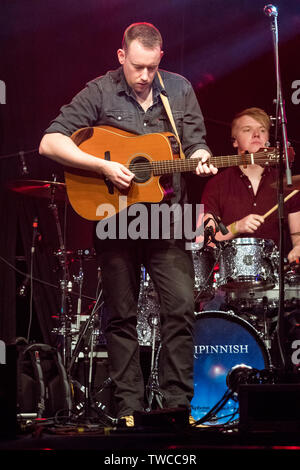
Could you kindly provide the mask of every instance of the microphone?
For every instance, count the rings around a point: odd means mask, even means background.
[[[38,217],[34,217],[33,223],[32,225],[33,229],[32,236],[32,242],[31,253],[34,253],[35,249],[35,245],[36,239],[38,232]]]
[[[216,226],[216,232],[221,231],[222,234],[225,235],[229,233],[229,232],[227,228],[222,221],[220,217],[215,215],[212,212],[211,214],[215,222]]]
[[[263,10],[266,16],[271,17],[276,17],[278,16],[278,12],[277,7],[271,4],[269,4],[265,6]]]
[[[254,383],[258,383],[256,379],[256,375],[258,370],[251,367],[245,364],[238,364],[231,368],[226,377],[226,385],[232,392],[236,393],[238,390],[240,385],[243,384]]]
[[[219,228],[222,234],[225,235],[229,233],[227,232],[229,232],[227,228],[221,220],[220,217],[216,217],[216,218],[218,225]]]
[[[204,240],[203,242],[204,246],[210,242],[218,243],[215,239],[215,235],[219,230],[224,235],[225,235],[229,232],[227,228],[221,220],[222,219],[218,216],[217,216],[211,212],[208,213],[213,217],[208,217],[204,223]],[[214,223],[215,227],[209,226],[207,228],[207,224],[211,221],[215,222]]]
[[[23,176],[29,175],[28,174],[28,170],[26,162],[24,155],[24,151],[19,151],[19,154],[21,166],[21,172]]]

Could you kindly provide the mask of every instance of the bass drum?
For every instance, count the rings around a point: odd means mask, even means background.
[[[258,333],[249,323],[232,313],[217,311],[205,311],[197,314],[194,330],[194,395],[191,405],[191,415],[197,421],[203,418],[209,411],[219,403],[228,389],[226,382],[227,375],[233,367],[242,364],[255,369],[261,370],[267,368],[270,363],[269,353]],[[238,419],[239,414],[238,407],[238,401],[233,397],[208,421],[202,424],[210,425],[223,424]]]

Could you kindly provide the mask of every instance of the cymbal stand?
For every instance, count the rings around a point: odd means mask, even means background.
[[[61,293],[60,316],[60,320],[62,327],[64,339],[62,349],[62,357],[66,370],[68,370],[68,365],[71,358],[71,346],[72,342],[71,333],[71,318],[67,309],[67,291],[72,291],[72,285],[69,274],[66,250],[65,247],[65,234],[63,235],[59,218],[58,209],[57,205],[55,203],[55,195],[56,187],[54,183],[51,187],[51,200],[48,207],[52,212],[55,221],[59,244],[59,251],[57,254],[63,273],[63,279],[60,280]],[[65,230],[66,228],[66,211],[67,207],[65,202]],[[57,182],[55,174],[53,183]]]
[[[95,329],[94,327],[98,310],[102,308],[103,304],[102,295],[102,289],[98,295],[98,296],[92,312],[86,321],[81,331],[70,362],[68,373],[71,378],[72,383],[84,393],[84,400],[76,406],[78,417],[83,420],[83,424],[92,425],[96,416],[97,422],[102,419],[103,423],[116,424],[117,420],[105,413],[106,406],[99,402],[95,402],[96,398],[96,395],[100,394],[103,389],[111,383],[110,379],[106,381],[93,397],[91,393],[92,385],[92,371],[95,336]],[[75,363],[81,351],[83,352],[84,358],[83,364],[84,368],[83,375],[83,386],[77,380],[72,378],[72,371]]]
[[[273,368],[271,351],[272,351],[272,337],[270,334],[270,320],[268,317],[269,307],[269,303],[267,297],[263,297],[263,326],[262,339],[268,352],[269,364],[268,369],[272,369]]]
[[[83,363],[83,385],[81,389],[84,393],[84,404],[79,404],[76,408],[80,411],[80,407],[83,407],[83,411],[81,411],[79,415],[83,417],[85,424],[89,424],[91,416],[90,414],[91,408],[91,393],[92,371],[92,364],[94,345],[94,320],[95,312],[86,322],[81,338],[83,342],[83,354],[84,358]],[[77,357],[77,352],[81,352],[80,351],[79,346],[76,353],[72,359]],[[80,346],[80,342],[76,343]]]
[[[78,331],[80,327],[80,318],[82,310],[82,292],[84,276],[83,268],[82,257],[81,253],[79,253],[79,264],[80,262],[79,268],[79,272],[77,276],[73,275],[74,282],[78,284],[79,288],[79,293],[77,301],[77,308],[76,315],[77,313],[76,323],[76,327]]]
[[[161,343],[156,351],[157,336],[159,321],[159,317],[156,312],[151,316],[152,330],[151,358],[151,367],[150,374],[147,387],[146,388],[148,392],[147,394],[148,398],[148,407],[146,411],[150,412],[152,408],[152,404],[155,397],[157,403],[160,408],[163,408],[163,404],[162,402],[163,396],[159,389],[159,370],[158,363],[161,347]]]
[[[106,344],[105,331],[105,322],[103,321],[104,315],[104,303],[103,301],[101,307],[99,307],[101,313],[98,317],[99,325],[98,324],[99,328],[98,331],[99,331],[98,335],[98,339],[101,344]],[[98,283],[96,293],[96,298],[98,298],[99,294],[99,292],[101,292],[102,279],[101,270],[99,266],[97,270],[98,272],[97,276],[98,278]]]

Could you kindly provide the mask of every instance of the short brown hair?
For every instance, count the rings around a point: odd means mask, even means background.
[[[129,46],[134,39],[140,41],[143,46],[147,48],[151,49],[158,46],[162,49],[162,38],[160,33],[158,29],[153,25],[149,23],[144,22],[134,23],[127,27],[124,33],[122,43],[122,48],[127,51]]]
[[[263,109],[255,107],[251,107],[253,108],[248,108],[236,114],[232,122],[231,127],[231,133],[232,137],[234,137],[233,133],[238,119],[246,115],[251,117],[261,123],[268,131],[269,132],[271,126],[271,122],[270,118],[266,112]]]

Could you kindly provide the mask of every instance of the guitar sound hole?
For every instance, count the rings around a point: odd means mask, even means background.
[[[134,173],[135,174],[134,181],[138,183],[143,183],[147,181],[151,178],[152,175],[152,171],[151,164],[145,157],[141,156],[136,156],[131,162],[129,166],[130,171]]]

